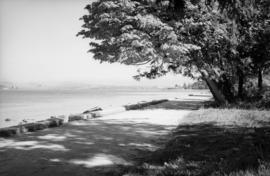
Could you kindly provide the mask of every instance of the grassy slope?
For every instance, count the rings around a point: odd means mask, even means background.
[[[144,160],[144,164],[137,168],[134,175],[154,175],[158,176],[181,175],[219,175],[242,176],[270,176],[270,111],[247,110],[231,109],[203,109],[192,113],[186,117],[181,125],[171,134],[167,143],[163,149],[148,154]],[[126,175],[132,175],[131,173]]]

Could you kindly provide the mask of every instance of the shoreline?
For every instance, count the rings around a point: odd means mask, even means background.
[[[110,114],[116,113],[120,113],[126,111],[142,109],[143,108],[152,105],[157,105],[157,104],[169,101],[168,99],[163,99],[161,100],[155,100],[148,102],[141,102],[134,104],[129,105],[125,105],[121,108],[113,109],[107,109],[95,108],[88,110],[85,111],[79,114],[71,114],[68,116],[64,116],[62,115],[43,120],[30,123],[20,124],[13,126],[6,127],[2,128],[0,128],[0,137],[12,137],[16,135],[23,134],[21,133],[33,132],[46,129],[46,128],[50,128],[62,126],[64,123],[68,123],[73,121],[82,120],[89,120],[94,118],[103,117]]]
[[[147,91],[139,90],[141,91],[134,90],[122,91],[124,92],[114,90],[110,91],[103,91],[91,90],[90,92],[84,91],[53,92],[44,92],[40,93],[34,92],[10,92],[6,94],[0,94],[1,101],[0,102],[0,128],[3,128],[20,124],[29,123],[44,120],[52,116],[56,116],[63,115],[68,116],[71,114],[77,114],[84,111],[89,108],[97,106],[106,109],[116,108],[131,104],[135,104],[139,102],[149,101],[163,99],[197,99],[201,97],[189,96],[194,94],[203,95],[208,95],[209,97],[204,98],[211,98],[209,92],[204,90],[199,91],[195,90],[179,91],[180,90],[172,91]]]
[[[46,129],[47,128],[59,127],[66,123],[73,122],[71,121],[89,120],[115,114],[121,113],[127,111],[142,110],[146,108],[151,108],[151,106],[157,106],[160,104],[165,103],[169,101],[182,101],[180,100],[174,100],[162,99],[160,100],[154,100],[147,102],[139,102],[135,104],[131,104],[122,106],[117,108],[109,109],[103,109],[99,107],[97,107],[90,109],[78,114],[71,114],[67,116],[63,115],[57,116],[51,116],[51,118],[39,121],[32,122],[30,123],[18,124],[18,125],[1,128],[0,129],[0,137],[11,137],[25,133],[29,132],[33,132]],[[202,103],[201,105],[206,101],[207,101],[205,97],[201,97],[200,103]],[[196,108],[194,109],[189,109],[191,110],[195,110]]]

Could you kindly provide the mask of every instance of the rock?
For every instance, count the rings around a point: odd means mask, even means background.
[[[20,131],[18,127],[10,127],[6,128],[0,129],[0,137],[11,137],[16,135],[20,133]]]
[[[8,122],[12,120],[10,118],[6,118],[5,121]]]

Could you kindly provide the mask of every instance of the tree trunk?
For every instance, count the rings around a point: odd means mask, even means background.
[[[216,102],[220,105],[226,104],[227,102],[224,95],[219,91],[217,84],[215,81],[208,78],[204,77],[204,79],[208,86]]]
[[[232,93],[232,86],[233,88],[232,84],[229,79],[226,79],[228,78],[224,75],[223,74],[222,79],[217,85],[218,85],[218,88],[222,93],[227,101],[231,103],[232,102],[236,99],[235,98],[233,91]]]
[[[242,101],[243,97],[243,92],[244,78],[244,74],[243,73],[239,68],[237,72],[238,72],[238,96]]]
[[[238,82],[239,80],[238,85],[238,96],[242,101],[243,97],[243,90],[244,78],[241,76],[239,76],[239,78]]]
[[[258,89],[261,90],[262,90],[263,86],[263,79],[262,76],[263,78],[262,74],[262,70],[263,69],[259,68],[258,73]]]
[[[220,105],[226,104],[227,102],[227,101],[222,91],[221,92],[218,86],[216,81],[210,78],[209,77],[204,71],[200,71],[200,72],[202,76],[202,78],[206,83],[216,102]]]

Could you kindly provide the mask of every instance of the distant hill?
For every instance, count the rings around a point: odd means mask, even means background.
[[[11,90],[26,89],[40,89],[44,87],[40,84],[36,83],[20,83],[4,82],[0,82],[0,90]]]
[[[101,85],[95,84],[86,83],[74,82],[64,82],[44,83],[36,83],[32,82],[28,83],[16,83],[4,82],[0,82],[0,90],[77,90],[96,89],[119,89],[123,90],[128,89],[126,90],[135,89],[141,90],[144,89],[157,89],[160,87],[148,86],[143,86],[145,87],[137,86],[117,85],[105,85],[99,84]]]

